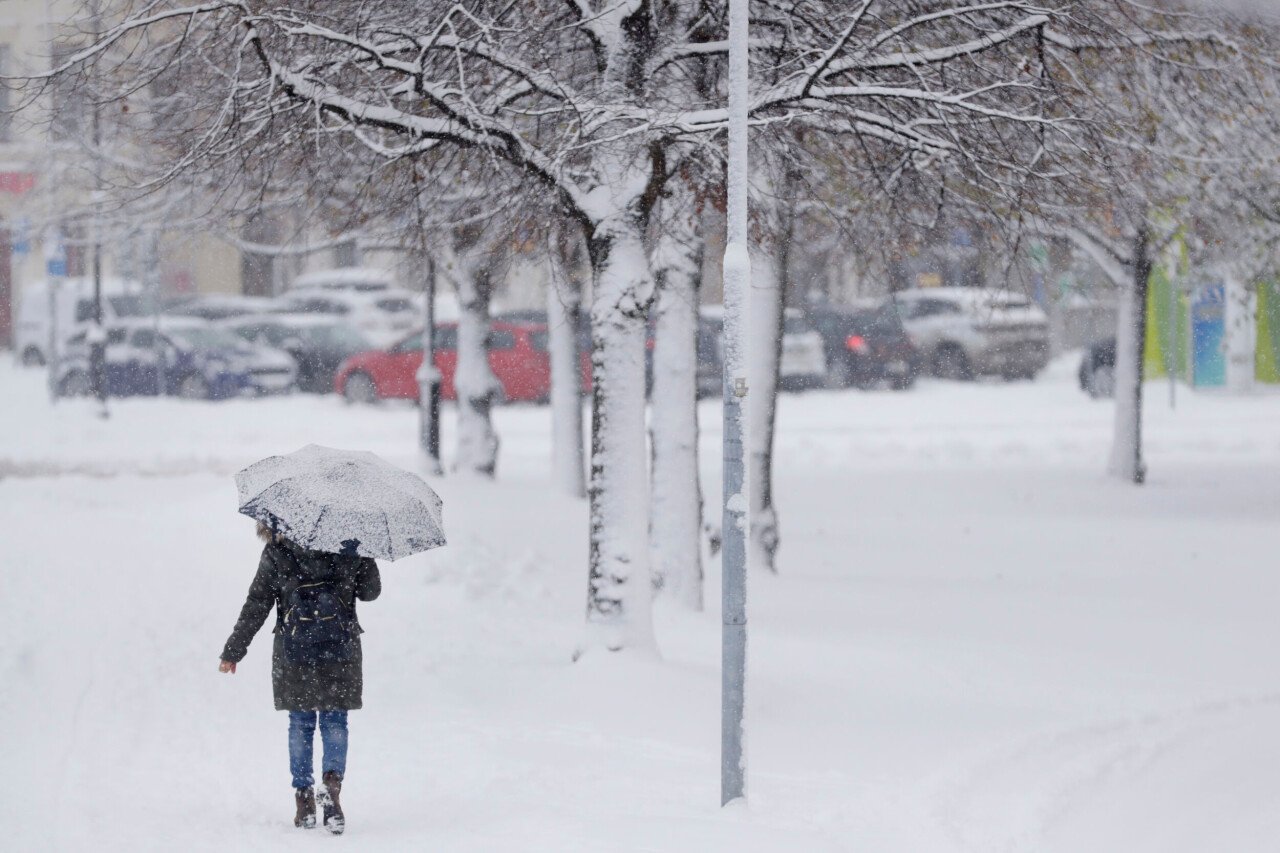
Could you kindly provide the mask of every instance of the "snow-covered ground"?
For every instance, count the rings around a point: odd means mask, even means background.
[[[750,806],[718,809],[718,576],[713,567],[707,614],[657,609],[661,661],[600,653],[569,662],[581,634],[585,572],[585,506],[550,493],[548,410],[513,406],[496,415],[503,444],[498,484],[441,478],[450,547],[383,567],[384,597],[365,607],[366,709],[352,715],[345,846],[364,851],[1272,851],[1280,837],[1280,476],[1280,395],[1239,398],[1182,393],[1171,411],[1162,386],[1150,386],[1148,486],[1138,490],[1103,479],[1111,409],[1079,394],[1065,361],[1037,384],[924,384],[913,393],[816,393],[785,398],[781,407],[778,487],[784,539],[780,575],[751,579]],[[22,851],[298,850],[318,839],[292,827],[284,716],[271,710],[266,634],[232,678],[216,673],[217,657],[257,562],[251,522],[235,513],[234,469],[310,441],[372,450],[411,468],[416,415],[409,407],[350,408],[335,400],[304,397],[218,404],[126,400],[103,422],[82,404],[48,404],[39,374],[0,365],[0,767],[0,849]],[[718,483],[715,403],[703,409],[706,484]]]

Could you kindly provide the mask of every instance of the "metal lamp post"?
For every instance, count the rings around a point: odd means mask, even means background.
[[[729,0],[729,51],[727,237],[723,268],[724,300],[723,486],[722,547],[722,698],[721,791],[722,806],[745,797],[744,721],[747,625],[746,614],[747,540],[749,529],[749,485],[746,478],[744,412],[748,390],[745,366],[746,322],[745,311],[750,281],[747,212],[748,143],[748,0]]]

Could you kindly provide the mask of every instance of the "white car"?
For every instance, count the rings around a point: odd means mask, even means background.
[[[781,388],[787,390],[822,387],[826,383],[827,363],[822,336],[799,310],[789,308],[785,311],[781,358],[779,368]],[[723,324],[723,307],[718,305],[702,306],[700,310],[703,321],[713,327],[715,340],[719,342],[722,336]],[[719,359],[722,364],[722,352]]]
[[[421,324],[422,300],[420,295],[407,290],[391,288],[372,290],[355,290],[311,288],[291,291],[278,299],[272,310],[281,313],[302,313],[338,318],[350,324],[377,347],[388,346],[406,336]]]
[[[939,287],[898,291],[893,297],[906,332],[920,354],[924,367],[936,376],[957,379],[968,379],[980,374],[999,375],[1007,379],[1033,378],[1049,363],[1048,317],[1022,293],[977,288]]]
[[[93,281],[88,277],[75,277],[51,284],[45,281],[28,282],[22,286],[18,302],[14,330],[14,350],[23,366],[43,366],[51,358],[50,346],[60,352],[63,343],[83,330],[94,317]],[[140,283],[116,278],[104,278],[102,282],[103,324],[111,324],[128,318],[149,316],[153,305]]]

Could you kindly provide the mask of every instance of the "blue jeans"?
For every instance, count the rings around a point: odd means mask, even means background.
[[[313,740],[318,718],[323,746],[322,772],[336,772],[341,776],[345,775],[348,740],[347,711],[343,710],[325,711],[289,711],[289,746],[290,764],[294,788],[306,788],[314,785],[313,766]]]

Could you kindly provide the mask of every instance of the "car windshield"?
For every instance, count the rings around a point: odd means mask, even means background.
[[[203,350],[230,350],[243,347],[244,343],[239,337],[232,333],[223,329],[196,327],[169,330],[169,336],[175,338],[193,348]]]
[[[339,350],[353,353],[373,349],[373,345],[355,329],[345,325],[335,324],[329,325],[303,327],[296,330],[298,335],[317,348]]]
[[[858,328],[883,333],[900,331],[901,325],[897,309],[893,302],[888,302],[876,310],[857,312],[851,318],[851,324]]]
[[[141,317],[153,314],[154,300],[142,295],[131,295],[110,297],[109,302],[117,317]]]
[[[807,319],[801,316],[787,316],[784,321],[784,330],[785,334],[793,335],[802,334],[812,331],[813,328]]]
[[[381,310],[390,313],[401,313],[414,310],[414,306],[413,301],[407,298],[400,298],[390,297],[377,300],[376,305]]]

